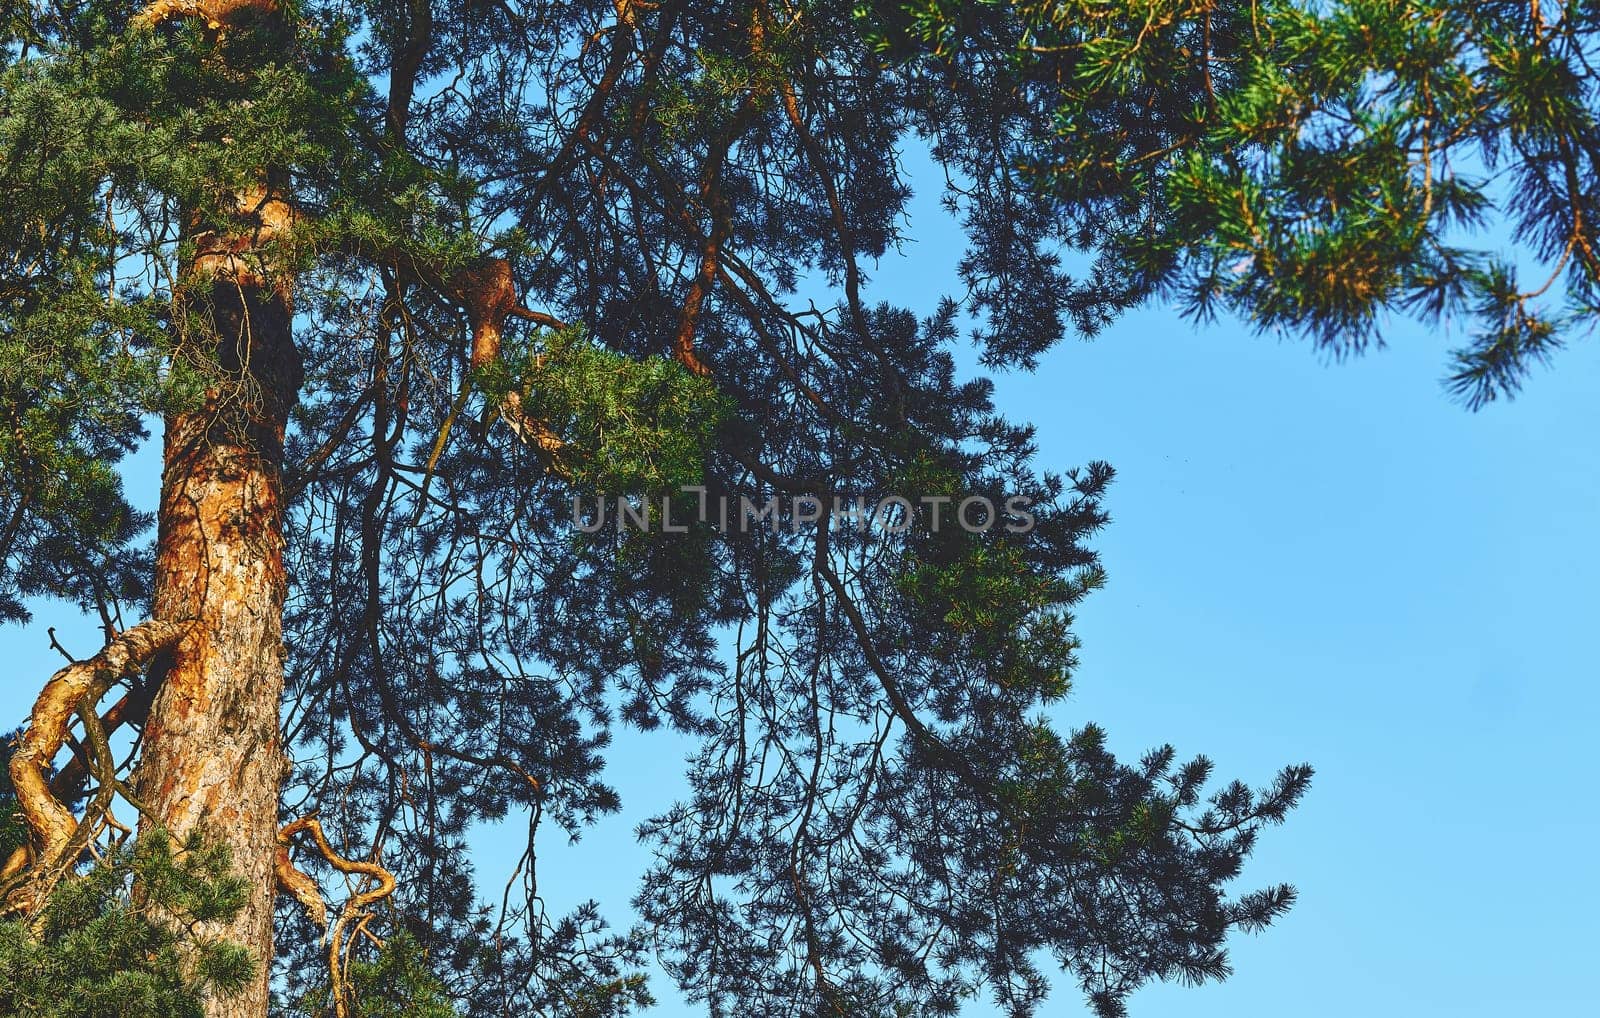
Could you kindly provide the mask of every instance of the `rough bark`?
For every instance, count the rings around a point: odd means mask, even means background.
[[[146,727],[137,784],[151,824],[160,824],[180,842],[195,832],[230,849],[234,871],[249,883],[249,903],[234,920],[209,931],[248,948],[258,963],[256,980],[242,996],[207,1003],[211,1018],[265,1018],[268,1000],[267,980],[272,952],[279,791],[285,768],[279,713],[283,682],[282,610],[285,594],[282,473],[284,432],[301,383],[300,362],[292,340],[289,283],[270,272],[271,241],[289,226],[288,207],[263,186],[237,199],[244,226],[195,230],[192,308],[205,327],[190,341],[214,357],[219,373],[199,409],[167,416],[154,593],[156,618],[192,620],[189,634],[175,646],[161,671]]]

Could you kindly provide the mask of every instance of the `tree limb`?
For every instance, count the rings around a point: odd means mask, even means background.
[[[130,23],[135,28],[153,28],[167,21],[182,18],[196,18],[205,21],[207,28],[214,30],[222,29],[242,11],[251,11],[261,14],[273,14],[279,9],[276,0],[155,0],[133,17]]]
[[[367,890],[357,892],[344,905],[329,934],[329,968],[334,1000],[335,1018],[346,1018],[349,1009],[348,990],[343,977],[345,962],[344,936],[354,922],[356,930],[365,933],[364,922],[370,915],[363,910],[393,893],[396,885],[395,878],[386,868],[374,862],[346,859],[332,848],[316,816],[307,816],[285,825],[279,832],[278,877],[321,925],[327,926],[326,910],[314,881],[293,866],[287,849],[294,835],[302,831],[310,831],[321,854],[332,867],[344,874],[359,874],[373,879],[376,883]]]
[[[70,849],[81,825],[56,796],[53,784],[44,774],[67,739],[73,713],[95,717],[90,734],[105,733],[94,707],[115,682],[146,667],[156,655],[171,648],[189,632],[189,623],[151,619],[120,634],[91,659],[67,665],[49,678],[31,710],[29,725],[19,737],[8,767],[30,843],[26,852],[37,873],[47,874]],[[12,857],[0,877],[13,878],[27,865]]]

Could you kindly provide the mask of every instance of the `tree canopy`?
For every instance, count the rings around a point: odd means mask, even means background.
[[[215,438],[274,446],[268,421],[280,414],[284,561],[284,831],[315,815],[317,840],[277,918],[276,989],[308,1013],[401,1014],[378,987],[414,985],[417,1013],[617,1015],[649,999],[637,970],[651,949],[684,991],[716,1014],[950,1014],[977,993],[1032,1014],[1059,964],[1107,1016],[1146,980],[1223,977],[1228,933],[1262,928],[1290,904],[1291,889],[1231,890],[1260,829],[1286,817],[1311,775],[1293,766],[1255,792],[1165,748],[1118,762],[1095,725],[1059,733],[1042,713],[1071,688],[1074,605],[1103,581],[1089,538],[1106,522],[1107,464],[1054,473],[1036,461],[1031,428],[995,406],[990,383],[959,373],[953,348],[969,326],[989,367],[1032,367],[1051,345],[1153,297],[1233,311],[1345,352],[1371,344],[1387,309],[1479,319],[1449,383],[1472,406],[1507,393],[1592,309],[1595,139],[1590,5],[1415,3],[644,3],[84,2],[0,7],[0,622],[26,622],[29,597],[65,597],[102,621],[109,642],[154,612],[152,522],[125,499],[116,464],[146,441],[153,417],[223,421]],[[656,854],[635,901],[642,927],[612,931],[595,906],[553,916],[539,899],[534,840],[619,809],[603,760],[617,730],[667,727],[700,738],[687,800],[638,828]],[[904,239],[911,153],[927,148],[967,239],[958,292],[924,318],[871,292],[871,266]],[[778,505],[779,526],[580,527],[574,497],[664,497],[691,519],[696,499]],[[482,900],[469,851],[475,830],[514,817],[529,844],[503,898]],[[1552,283],[1528,293],[1511,264],[1463,248],[1465,228],[1501,214],[1550,266]],[[807,523],[794,498],[878,501],[907,495],[905,528]],[[126,695],[104,720],[141,730],[162,679],[164,645],[106,682]],[[952,526],[952,505],[1025,497],[1032,528]],[[227,288],[293,295],[292,351],[265,354],[270,306]],[[304,911],[358,873],[331,955]],[[49,784],[56,799],[122,790],[101,767],[64,765]],[[87,834],[118,841],[102,810],[78,813]],[[1536,303],[1560,280],[1571,306],[1563,316]],[[56,752],[34,718],[29,761]],[[184,488],[170,452],[163,499]]]

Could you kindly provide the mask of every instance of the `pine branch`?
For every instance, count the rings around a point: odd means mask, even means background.
[[[146,667],[155,656],[175,646],[191,629],[188,623],[151,619],[120,634],[94,657],[62,668],[48,680],[32,708],[29,725],[20,736],[8,767],[22,817],[31,841],[26,851],[14,854],[0,874],[13,898],[21,888],[14,882],[32,864],[32,874],[39,880],[48,881],[54,872],[75,857],[72,846],[89,819],[79,822],[58,798],[44,774],[56,754],[66,742],[70,720],[75,713],[95,719],[89,730],[105,736],[94,707],[115,682]],[[17,904],[26,911],[35,910],[42,896],[24,891]],[[102,794],[114,788],[102,774]]]

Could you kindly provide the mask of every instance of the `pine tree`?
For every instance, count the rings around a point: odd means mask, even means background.
[[[1030,428],[1003,418],[985,381],[959,378],[951,348],[968,313],[991,364],[1028,364],[1070,328],[1089,333],[1232,242],[1215,200],[1186,200],[1235,158],[1202,94],[1244,103],[1243,62],[1293,52],[1244,41],[1251,4],[1212,14],[1191,5],[956,5],[322,2],[277,0],[9,3],[0,22],[0,620],[26,622],[28,597],[67,598],[103,623],[106,647],[50,677],[9,759],[16,816],[3,876],[15,950],[66,960],[114,939],[66,945],[28,933],[57,913],[115,920],[133,908],[155,954],[117,953],[177,1013],[263,1017],[271,999],[307,1015],[619,1015],[649,1000],[638,970],[649,946],[686,992],[720,1014],[948,1014],[980,992],[1025,1015],[1044,997],[1048,951],[1108,1016],[1146,980],[1221,978],[1229,932],[1264,927],[1293,900],[1288,887],[1230,894],[1260,828],[1284,819],[1310,778],[1293,766],[1257,793],[1235,782],[1206,797],[1211,765],[1164,750],[1118,762],[1095,726],[1058,734],[1040,714],[1068,692],[1077,644],[1070,610],[1103,580],[1092,548],[1112,470],[1099,462],[1058,476],[1035,466]],[[534,836],[553,826],[573,833],[620,805],[602,770],[614,731],[667,726],[701,739],[688,800],[639,828],[657,854],[636,901],[645,928],[612,933],[595,905],[552,916],[537,895]],[[926,317],[868,299],[867,266],[901,240],[906,147],[930,142],[968,233],[964,293]],[[165,838],[230,862],[239,892],[227,909],[154,893],[162,878],[107,854],[124,802],[140,810],[139,846]],[[574,525],[574,499],[646,496],[653,521],[694,519],[697,502],[776,507],[777,523],[638,531]],[[479,903],[468,848],[474,826],[517,816],[529,845],[503,902]],[[161,417],[164,472],[154,521],[131,508],[116,470]],[[807,523],[803,501],[911,496],[888,528]],[[254,966],[229,968],[173,946],[186,928]],[[1150,78],[1190,56],[1196,30],[1228,64]],[[1061,250],[1098,253],[1102,271],[1069,279]],[[131,775],[108,748],[119,730],[139,733]],[[1067,61],[1078,32],[1109,71]],[[1245,170],[1298,180],[1253,147]],[[72,898],[111,873],[127,895]],[[983,527],[951,525],[974,497]]]

